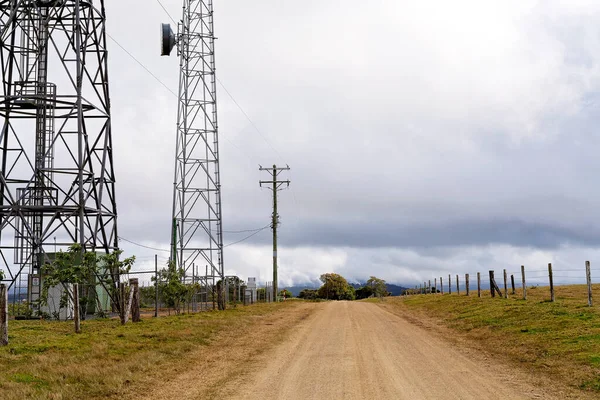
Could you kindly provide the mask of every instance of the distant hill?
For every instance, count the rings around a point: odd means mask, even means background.
[[[408,289],[405,287],[394,284],[386,283],[386,287],[387,291],[391,293],[392,296],[398,296],[402,294],[404,290]],[[357,289],[364,286],[365,284],[366,283],[362,283],[358,282],[360,283],[351,283],[352,286],[356,289]]]
[[[305,289],[318,289],[319,286],[315,286],[310,284],[305,284],[307,285],[290,286],[286,287],[281,287],[281,289],[286,289],[290,291],[294,297],[297,297],[300,292]]]

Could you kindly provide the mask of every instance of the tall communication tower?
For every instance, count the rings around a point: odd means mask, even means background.
[[[104,0],[0,0],[0,57],[2,80],[0,99],[0,115],[2,127],[0,136],[0,267],[8,272],[6,279],[13,286],[22,273],[29,273],[28,298],[33,302],[39,298],[41,266],[52,259],[52,254],[75,243],[80,243],[85,250],[108,252],[117,249],[117,218],[113,164]]]
[[[201,265],[200,283],[215,288],[215,281],[224,279],[221,203],[215,65],[213,18],[213,0],[184,0],[183,17],[179,25],[179,32],[176,36],[168,24],[162,24],[162,55],[168,55],[177,43],[180,62],[180,75],[174,185],[172,222],[171,259],[176,261],[178,267],[186,271],[195,265]]]

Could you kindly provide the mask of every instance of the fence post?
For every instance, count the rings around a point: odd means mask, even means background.
[[[514,276],[515,275],[511,274],[511,281],[512,291],[512,295],[515,295],[516,291],[515,293],[515,285]]]
[[[456,275],[456,281],[457,295],[460,295],[459,280],[459,275]]]
[[[527,300],[527,292],[526,281],[525,272],[525,268],[522,264],[521,269],[522,278],[523,294],[523,299],[526,300]]]
[[[140,322],[140,309],[139,286],[139,282],[138,278],[130,278],[130,285],[132,292],[133,290],[132,305],[132,322]]]
[[[443,295],[444,293],[443,280],[441,276],[440,278],[440,282],[441,294]]]
[[[466,291],[466,295],[469,296],[469,274],[465,274]]]
[[[8,292],[6,284],[0,284],[0,346],[4,346],[8,345]]]
[[[590,262],[586,260],[586,277],[588,289],[588,306],[591,307],[593,306],[592,293],[591,271],[590,266]]]
[[[437,294],[437,278],[434,278],[434,284],[435,288],[434,289],[434,293]]]
[[[74,301],[73,307],[74,311],[72,312],[74,313],[73,318],[74,316],[75,333],[81,333],[80,318],[79,295],[78,284],[73,282],[72,286],[73,294],[73,303]]]
[[[490,289],[492,298],[496,297],[495,296],[495,290],[493,285],[494,279],[494,271],[492,270],[489,271]]]
[[[507,273],[506,269],[503,270],[504,288],[504,298],[508,298],[507,283]]]
[[[478,296],[480,299],[481,295],[481,279],[480,272],[477,272],[477,286]]]
[[[158,314],[159,309],[158,305],[159,301],[159,289],[158,272],[158,268],[157,255],[155,255],[155,313],[154,317],[158,317],[159,312]]]
[[[551,302],[555,302],[555,294],[554,290],[553,281],[552,264],[550,262],[548,265],[549,282],[550,286]]]
[[[448,282],[448,294],[449,294],[453,293],[451,291],[451,276],[449,273]]]
[[[125,290],[125,285],[123,282],[119,282],[119,288],[120,304],[121,308],[119,311],[120,322],[124,325],[126,323],[125,318],[126,310],[125,312],[126,307]]]

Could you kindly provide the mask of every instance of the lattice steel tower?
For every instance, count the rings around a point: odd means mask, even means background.
[[[200,270],[204,282],[214,288],[215,280],[224,278],[222,232],[221,195],[219,160],[216,89],[213,17],[213,0],[184,0],[183,17],[179,25],[179,34],[175,36],[167,23],[162,25],[162,55],[168,55],[177,43],[180,60],[180,75],[173,208],[171,251],[171,259],[177,261],[177,266],[187,270],[195,264],[202,266]]]
[[[29,273],[29,300],[35,301],[39,294],[40,268],[50,254],[76,243],[82,244],[86,250],[108,252],[118,247],[109,94],[104,0],[0,0],[0,58],[3,90],[0,94],[0,115],[2,126],[0,137],[0,267],[5,270],[12,285],[23,271]]]

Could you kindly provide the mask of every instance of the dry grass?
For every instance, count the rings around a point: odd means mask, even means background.
[[[10,321],[9,332],[10,345],[0,349],[0,391],[2,399],[45,398],[55,399],[120,397],[133,391],[141,384],[169,380],[194,364],[193,358],[204,351],[209,352],[213,342],[222,335],[235,340],[238,330],[243,331],[273,316],[296,307],[302,303],[286,302],[278,304],[262,304],[228,310],[224,312],[208,312],[197,314],[145,319],[140,323],[121,326],[117,320],[82,321],[83,334],[72,334],[72,323],[39,321]]]
[[[488,291],[479,299],[476,292],[469,297],[465,296],[464,292],[460,295],[416,295],[405,298],[390,298],[385,303],[384,307],[391,307],[416,319],[421,317],[432,318],[450,328],[461,337],[469,339],[481,349],[503,360],[515,363],[537,374],[542,374],[572,387],[600,394],[600,310],[596,307],[587,307],[587,286],[582,285],[556,287],[556,303],[550,303],[549,289],[543,287],[527,288],[528,300],[524,301],[520,290],[508,299],[498,298],[492,299]],[[594,285],[594,293],[600,292],[600,285]]]

